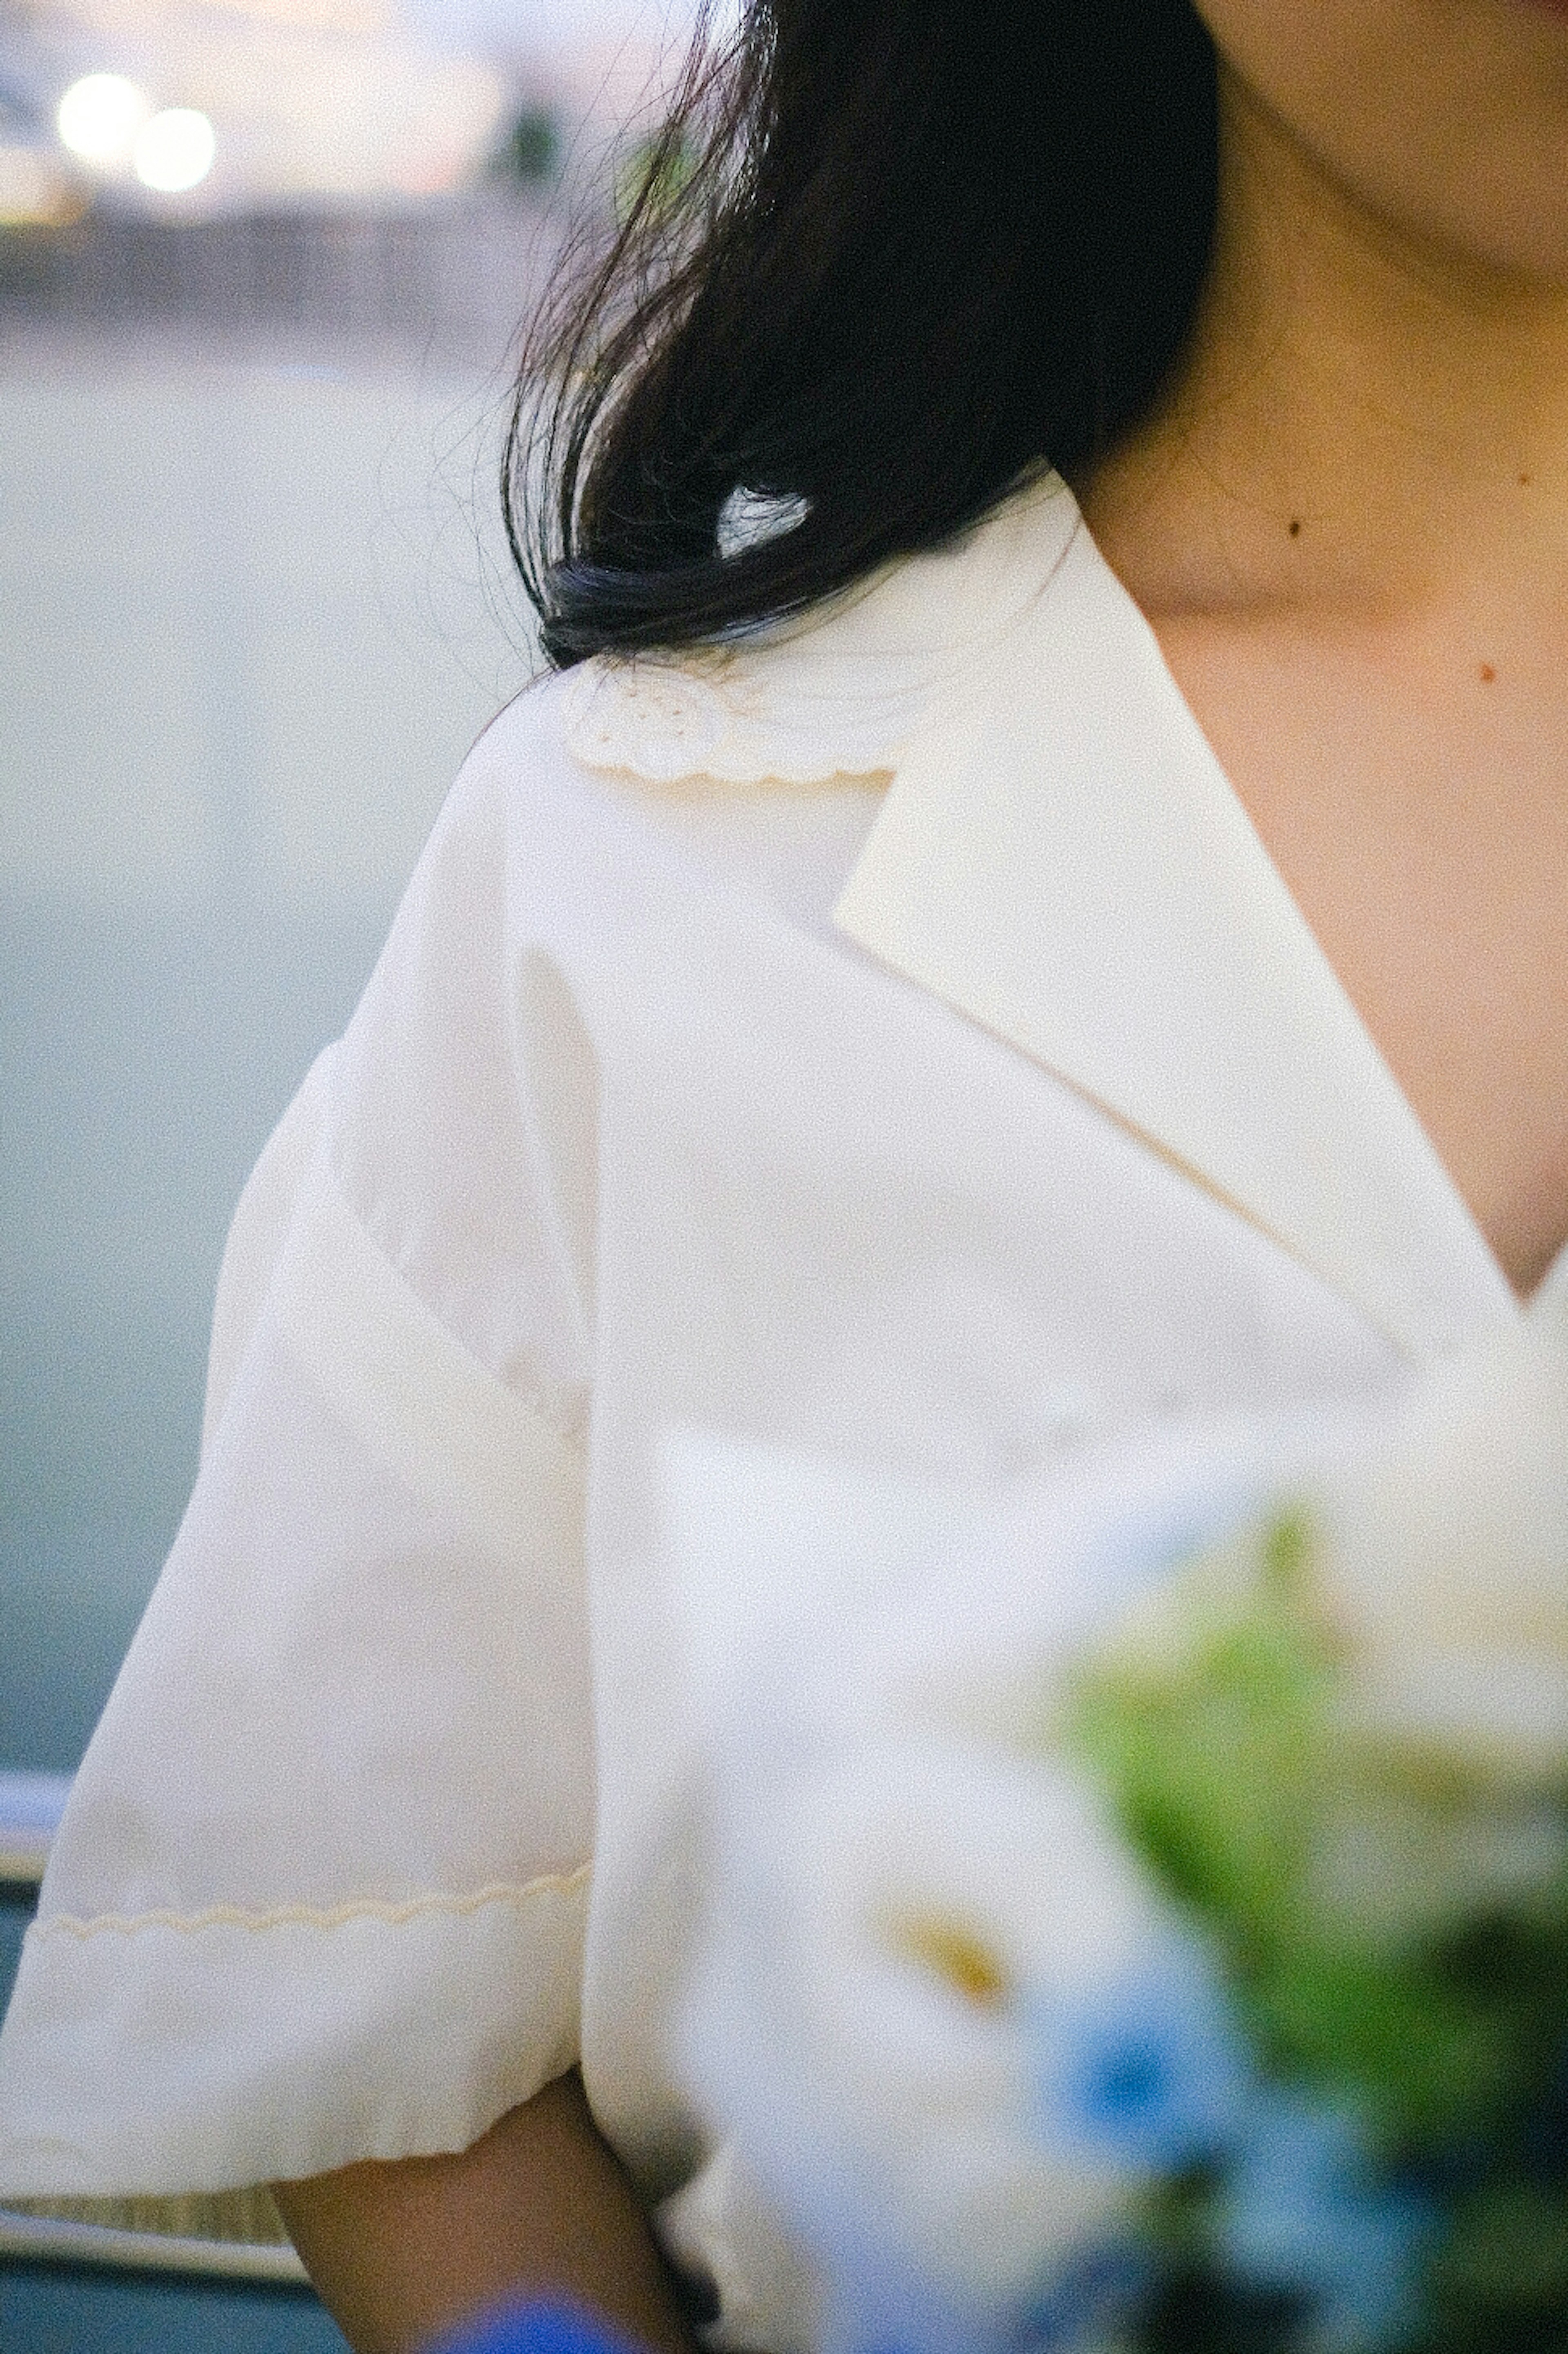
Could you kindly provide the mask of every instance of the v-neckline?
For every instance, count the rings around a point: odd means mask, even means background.
[[[1257,853],[1365,1039],[1366,1043],[1447,1183],[1457,1205],[1473,1231],[1478,1251],[1485,1256],[1520,1317],[1551,1316],[1561,1292],[1563,1316],[1568,1320],[1568,1234],[1564,1235],[1541,1278],[1528,1294],[1520,1294],[1463,1190],[1301,906],[1177,677],[1155,628],[1100,549],[1080,512],[1079,529],[1102,567],[1117,586],[1149,634],[1188,730],[1202,748],[1214,779],[1255,843]]]
[[[892,786],[836,909],[838,926],[876,957],[936,991],[1097,1099],[1351,1298],[1404,1350],[1420,1357],[1568,1292],[1568,1246],[1527,1304],[1514,1291],[1488,1238],[1301,910],[1179,685],[1152,629],[1078,518],[1068,546],[1037,595],[1001,629],[985,659],[939,695],[903,752]]]

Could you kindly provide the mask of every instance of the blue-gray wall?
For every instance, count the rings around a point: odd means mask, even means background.
[[[228,1215],[251,1160],[310,1061],[351,1010],[418,845],[469,741],[530,669],[522,607],[496,552],[492,478],[500,383],[423,382],[407,368],[323,367],[45,349],[0,357],[0,1766],[74,1766],[181,1511],[194,1468],[207,1311]]]

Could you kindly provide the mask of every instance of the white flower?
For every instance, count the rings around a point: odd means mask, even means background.
[[[1362,1447],[1328,1470],[1318,1500],[1323,1529],[1320,1568],[1328,1606],[1349,1644],[1351,1701],[1361,1722],[1514,1777],[1537,1778],[1568,1764],[1568,1352],[1551,1336],[1525,1324],[1484,1347],[1440,1363],[1414,1384],[1396,1413]]]
[[[832,2236],[833,2206],[845,2206],[862,2232],[959,2296],[1004,2306],[1097,2236],[1114,2234],[1143,2172],[1110,2153],[1050,2142],[1039,2108],[1038,2018],[1103,2001],[1107,1984],[1139,1975],[1171,1934],[1164,1918],[1089,1800],[1064,1776],[973,1744],[882,1742],[839,1757],[748,1810],[745,1850],[721,1879],[715,1947],[685,2041],[690,2071],[749,2159],[811,2238]],[[747,2012],[744,2055],[730,2041],[737,2003]],[[728,1989],[715,2003],[715,1969],[728,1974]]]

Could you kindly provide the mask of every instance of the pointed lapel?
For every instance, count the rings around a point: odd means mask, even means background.
[[[1505,1278],[1439,1158],[1278,875],[1168,671],[1153,633],[1081,525],[1044,591],[1009,620],[963,688],[948,687],[906,745],[886,800],[835,912],[839,928],[882,961],[935,992],[1090,1096],[1287,1246],[1416,1357],[1455,1343],[1482,1322],[1518,1313]]]

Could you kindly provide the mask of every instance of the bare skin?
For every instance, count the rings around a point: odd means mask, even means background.
[[[1568,14],[1526,0],[1198,0],[1222,54],[1224,129],[1219,247],[1191,351],[1157,413],[1079,490],[1095,536],[1151,621],[1174,673],[1282,874],[1517,1289],[1529,1291],[1568,1232]],[[403,2354],[429,2332],[515,2288],[568,2288],[662,2349],[689,2345],[630,2186],[597,2134],[575,2077],[547,2090],[460,2157],[360,2167],[279,2192],[289,2228],[356,2354]]]
[[[1333,0],[1308,11],[1277,0],[1208,0],[1202,9],[1223,51],[1223,171],[1219,248],[1195,339],[1160,410],[1081,489],[1090,529],[1154,626],[1171,666],[1269,851],[1516,1288],[1528,1294],[1568,1234],[1568,19],[1528,0]]]
[[[575,2071],[500,2120],[476,2145],[459,2156],[361,2164],[308,2181],[273,2186],[284,2220],[324,2303],[356,2354],[405,2354],[488,2306],[521,2294],[566,2293],[592,2305],[659,2354],[690,2354],[693,2346],[636,2198],[620,2167],[595,2129]]]

